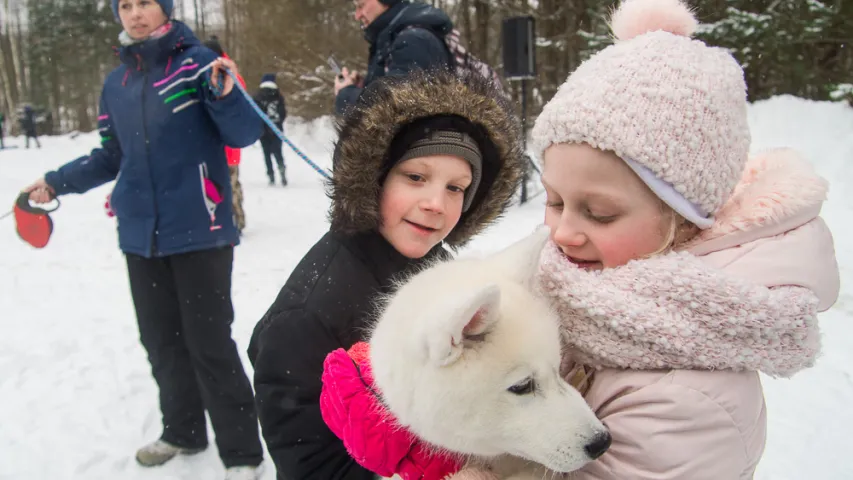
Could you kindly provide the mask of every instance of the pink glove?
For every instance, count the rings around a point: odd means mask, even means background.
[[[462,464],[461,459],[445,454],[434,452],[428,444],[420,440],[404,427],[400,426],[378,399],[374,390],[372,372],[369,362],[369,347],[364,341],[354,345],[348,352],[340,348],[332,352],[325,359],[322,378],[323,386],[320,398],[321,412],[326,423],[336,436],[342,439],[349,454],[363,467],[381,476],[388,477],[398,475],[404,480],[442,480],[460,470]]]

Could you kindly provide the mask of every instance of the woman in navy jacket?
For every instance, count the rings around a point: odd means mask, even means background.
[[[44,176],[28,188],[32,201],[44,203],[54,196],[83,192],[116,179],[110,202],[118,220],[119,247],[126,255],[131,289],[141,337],[159,388],[163,427],[161,438],[137,451],[136,460],[144,466],[160,465],[179,454],[195,453],[207,447],[205,409],[210,415],[219,453],[228,471],[227,479],[254,478],[262,457],[252,391],[231,336],[233,313],[231,298],[231,276],[234,246],[239,242],[232,216],[232,195],[224,147],[242,148],[253,144],[263,131],[261,121],[227,76],[217,82],[218,74],[224,67],[236,72],[236,65],[205,48],[185,24],[170,19],[173,0],[112,0],[113,9],[122,26],[120,57],[122,64],[107,76],[100,99],[99,128],[102,146]]]

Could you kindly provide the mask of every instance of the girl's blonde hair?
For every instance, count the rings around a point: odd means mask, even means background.
[[[698,235],[700,231],[699,227],[692,223],[676,212],[662,201],[660,203],[662,216],[668,218],[667,234],[664,241],[659,249],[643,257],[647,258],[677,250]]]

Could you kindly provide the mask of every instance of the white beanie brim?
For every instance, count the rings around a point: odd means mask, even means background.
[[[714,225],[714,220],[713,216],[705,215],[697,205],[687,199],[681,194],[669,183],[659,178],[648,168],[626,157],[624,161],[647,186],[665,203],[676,212],[701,229],[707,229]]]

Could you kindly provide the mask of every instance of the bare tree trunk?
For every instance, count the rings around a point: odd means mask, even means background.
[[[206,34],[205,9],[206,10],[205,0],[198,0],[200,7],[200,35],[202,39],[206,39],[207,35]]]
[[[565,23],[564,33],[565,53],[564,57],[565,61],[563,68],[560,74],[563,78],[560,83],[573,71],[579,66],[582,61],[581,55],[587,44],[586,40],[577,33],[581,30],[591,31],[591,24],[592,20],[589,15],[589,6],[587,0],[575,0],[570,5],[566,4],[564,19]]]
[[[16,30],[14,36],[10,29],[9,33],[11,41],[11,49],[13,62],[17,78],[18,91],[22,97],[26,97],[29,91],[26,71],[24,54],[22,50],[24,44],[23,39],[23,35],[21,15],[21,9],[19,5],[15,7],[15,28]]]
[[[541,56],[540,67],[540,90],[544,101],[550,99],[565,79],[568,73],[567,68],[567,50],[566,39],[567,31],[566,12],[572,1],[560,0],[542,0],[539,4],[538,18],[540,30],[539,36],[545,41],[545,45],[538,50]]]
[[[195,31],[199,31],[199,17],[200,19],[199,10],[199,5],[198,0],[193,0],[194,9],[195,21]]]
[[[51,91],[49,105],[55,119],[59,120],[61,126],[63,119],[61,106],[63,106],[61,87],[62,83],[62,78],[59,71],[59,62],[49,62],[50,68],[49,67]]]
[[[488,0],[475,0],[475,13],[477,20],[477,35],[478,39],[475,54],[488,62],[489,57],[488,53],[491,9]]]
[[[9,14],[9,0],[6,0],[4,5],[2,25],[0,25],[0,72],[2,76],[1,80],[3,85],[2,89],[4,110],[8,119],[11,115],[13,106],[17,104],[19,100],[19,85],[12,45],[12,26],[11,17]]]
[[[460,7],[462,16],[463,30],[463,34],[464,38],[468,39],[470,49],[471,45],[472,33],[472,28],[470,6],[469,0],[460,0]]]
[[[224,32],[226,40],[230,46],[233,44],[232,37],[232,25],[231,10],[232,12],[231,3],[229,0],[222,0],[223,5],[224,25]]]

